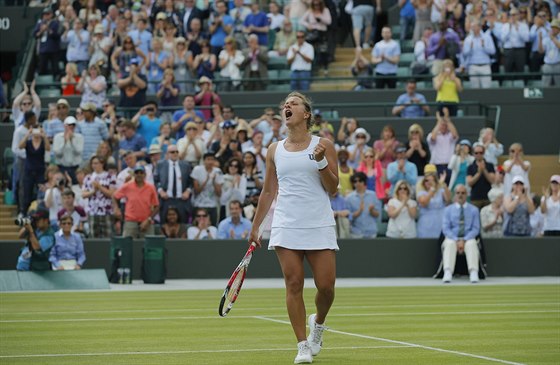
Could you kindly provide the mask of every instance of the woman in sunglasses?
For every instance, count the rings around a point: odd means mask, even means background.
[[[393,198],[391,198],[385,208],[389,216],[388,228],[387,229],[386,236],[392,238],[416,238],[416,227],[415,220],[417,212],[417,202],[412,198],[411,189],[407,182],[401,179],[396,185]]]
[[[211,225],[211,224],[208,212],[203,208],[198,208],[196,211],[194,225],[188,228],[187,233],[187,239],[193,240],[206,239],[215,239],[217,236],[217,228]]]
[[[230,216],[229,207],[229,203],[235,200],[244,202],[247,190],[247,178],[242,174],[243,168],[241,160],[237,158],[231,158],[226,163],[224,169],[224,182],[222,188],[222,195],[220,196],[221,210],[222,214],[219,216],[226,217]]]

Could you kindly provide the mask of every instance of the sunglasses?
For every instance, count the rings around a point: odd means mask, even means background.
[[[206,214],[199,214],[201,215],[196,215],[197,218],[201,218],[208,217],[208,215]]]
[[[462,191],[459,191],[454,193],[457,195],[466,195],[466,192]]]
[[[304,36],[299,35],[295,38],[301,39],[305,37]]]
[[[355,183],[363,182],[360,180],[352,180],[352,183],[356,184]]]
[[[196,124],[202,124],[205,122],[201,121],[195,121]]]
[[[26,106],[24,105],[29,105],[33,104],[30,102],[24,102],[22,103],[20,104]]]
[[[173,154],[178,153],[178,151],[176,150],[172,150],[174,151],[168,151],[168,153]]]
[[[357,139],[366,139],[366,136],[360,135],[356,136]]]
[[[64,105],[59,105],[61,106],[57,106],[57,109],[67,109],[68,107]]]
[[[192,130],[196,131],[197,129],[198,128],[194,128],[190,127],[192,128],[187,128],[187,131]]]
[[[61,226],[68,225],[72,225],[72,222],[61,222],[60,224]]]
[[[517,152],[517,150],[513,149],[512,149],[508,152],[513,153]]]
[[[364,156],[364,158],[371,158],[375,157],[371,155],[368,155]]]
[[[400,190],[404,190],[408,191],[408,188],[403,186],[401,186],[397,189]]]
[[[237,168],[240,166],[237,164],[231,164],[230,167],[234,167]]]
[[[133,173],[137,175],[140,174],[145,174],[145,172],[141,171],[136,171]]]
[[[474,153],[476,155],[483,155],[484,153],[480,151],[477,152],[476,150]]]

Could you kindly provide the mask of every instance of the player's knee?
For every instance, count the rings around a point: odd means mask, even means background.
[[[300,294],[303,292],[304,282],[303,278],[295,277],[287,277],[286,279],[285,277],[286,288],[287,292],[291,294]]]

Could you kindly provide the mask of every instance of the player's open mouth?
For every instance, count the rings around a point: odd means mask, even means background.
[[[287,109],[289,110],[285,110],[285,114],[284,112],[286,119],[289,119],[292,115],[293,114],[291,110]]]

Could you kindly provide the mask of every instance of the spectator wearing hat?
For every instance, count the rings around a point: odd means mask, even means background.
[[[382,206],[381,202],[377,198],[376,193],[367,189],[366,181],[367,179],[364,173],[360,172],[356,172],[351,179],[354,186],[354,191],[350,192],[346,198],[347,206],[350,213],[349,218],[351,225],[351,237],[356,238],[375,238],[377,235],[377,221],[380,217]]]
[[[172,128],[172,132],[175,133],[175,138],[178,140],[183,137],[184,137],[185,133],[184,129],[187,123],[194,120],[196,117],[200,118],[204,121],[205,117],[201,110],[195,110],[195,99],[193,95],[185,95],[183,102],[183,109],[174,112],[172,119],[173,119]]]
[[[109,139],[108,130],[106,124],[97,117],[96,116],[97,109],[94,103],[86,103],[80,106],[83,112],[84,120],[80,122],[79,121],[75,132],[83,135],[84,141],[83,158],[87,160],[95,153],[100,142]]]
[[[97,24],[94,29],[89,46],[89,52],[90,56],[89,61],[89,66],[96,65],[100,68],[101,72],[106,74],[109,70],[109,56],[113,43],[112,39],[104,34],[106,28],[101,24]]]
[[[454,152],[456,143],[458,141],[459,137],[457,130],[447,114],[443,116],[438,112],[436,112],[437,121],[434,127],[427,137],[427,140],[431,155],[430,164],[434,164],[436,167],[439,175],[446,174],[446,182],[448,183],[451,175],[448,169],[448,165]]]
[[[78,72],[81,73],[88,67],[89,55],[88,48],[90,44],[90,34],[84,27],[84,20],[78,18],[73,21],[72,28],[71,30],[69,22],[64,22],[63,27],[64,27],[64,31],[61,37],[61,41],[67,43],[66,58],[67,62],[72,62],[76,64],[78,68]]]
[[[419,212],[417,224],[417,238],[439,238],[441,233],[445,206],[451,201],[451,193],[445,182],[445,175],[438,177],[435,165],[427,164],[424,169],[423,176],[420,180],[417,186],[417,199],[419,208]]]
[[[49,219],[49,214],[48,210],[40,209],[31,214],[33,222],[25,225],[19,232],[19,238],[26,238],[26,243],[18,258],[16,269],[19,271],[43,271],[50,270],[49,258],[50,252],[55,242],[54,232],[50,226]]]
[[[286,138],[286,135],[282,132],[282,128],[283,122],[282,117],[277,114],[272,117],[271,128],[270,132],[264,133],[263,144],[268,148],[272,143],[280,141]]]
[[[468,167],[474,162],[474,158],[472,155],[472,144],[466,139],[462,139],[455,147],[455,153],[451,157],[448,168],[451,172],[451,176],[449,185],[452,191],[457,184],[466,185],[467,181]]]
[[[122,165],[120,158],[118,164],[122,166],[117,176],[117,180],[116,187],[117,189],[121,187],[126,183],[132,180],[134,173],[134,167],[142,165],[138,161],[136,155],[131,151],[125,151],[122,156],[122,158],[126,165]],[[145,181],[152,183],[154,182],[152,169],[145,169],[146,175]]]
[[[395,185],[398,181],[403,180],[410,186],[415,186],[417,179],[418,175],[416,165],[411,162],[407,160],[406,155],[407,148],[401,144],[394,149],[396,159],[392,162],[387,165],[387,180],[391,183],[390,194],[394,194]]]
[[[548,37],[543,37],[541,32],[539,35],[539,52],[544,55],[544,64],[542,67],[542,83],[545,88],[553,85],[560,86],[560,19],[554,19],[551,23],[551,28]]]
[[[287,54],[287,62],[290,66],[291,74],[291,90],[298,90],[302,91],[309,90],[311,81],[311,73],[313,61],[315,57],[315,54],[313,46],[305,41],[305,31],[297,31],[296,36],[296,42],[289,47]]]
[[[213,91],[213,87],[212,80],[206,76],[202,76],[199,81],[200,92],[194,96],[194,100],[196,105],[202,107],[201,111],[206,121],[212,120],[212,112],[211,108],[216,104],[221,105],[221,98],[217,93]]]
[[[206,145],[202,138],[198,133],[198,125],[194,122],[188,122],[185,127],[185,136],[178,140],[177,144],[177,148],[179,152],[179,159],[188,162],[192,166],[196,166],[200,164],[202,160],[203,155],[207,152]]]
[[[133,108],[145,105],[146,101],[147,77],[142,74],[139,65],[140,61],[137,57],[130,59],[129,72],[127,77],[118,79],[117,84],[120,90],[120,95],[119,106],[127,108]],[[130,111],[127,111],[128,116],[132,114]]]
[[[543,195],[541,199],[541,210],[544,217],[544,227],[543,225],[544,236],[560,236],[560,175],[552,175],[550,179],[550,183],[548,187],[543,190]]]
[[[146,169],[146,171],[150,170],[151,171],[153,175],[155,175],[155,171],[157,167],[157,166],[162,159],[162,151],[159,145],[155,144],[156,145],[150,145],[147,154],[147,162],[144,166]],[[165,157],[167,154],[163,156]],[[155,181],[154,184],[155,186]]]
[[[55,135],[65,130],[64,122],[69,113],[70,106],[67,100],[62,98],[57,101],[56,106],[56,117],[42,123],[48,138],[52,141]]]
[[[419,124],[415,123],[409,127],[408,134],[408,140],[405,146],[407,147],[406,155],[407,159],[411,162],[417,166],[417,172],[419,177],[424,175],[424,170],[425,166],[429,163],[431,157],[429,148],[427,144],[424,139],[424,130]]]
[[[312,126],[311,127],[310,132],[313,134],[319,134],[322,130],[327,129],[333,134],[334,134],[334,127],[325,119],[323,119],[321,110],[317,109],[313,110],[314,117],[314,121]]]
[[[179,151],[177,146],[172,145],[168,147],[167,158],[159,163],[154,171],[154,178],[161,203],[160,208],[160,217],[166,217],[168,209],[172,207],[177,209],[179,216],[179,222],[186,222],[191,214],[191,190],[192,186],[191,173],[191,165],[186,161],[179,159]]]
[[[236,129],[237,125],[233,121],[227,120],[222,123],[221,126],[222,130],[221,137],[219,140],[213,142],[210,146],[208,150],[215,155],[215,157],[220,163],[221,166],[233,156],[233,152],[230,146],[230,142],[235,140]]]
[[[123,156],[125,151],[133,152],[138,160],[140,160],[146,157],[147,149],[147,143],[143,136],[136,132],[136,127],[132,121],[124,121],[121,125],[123,136],[124,138],[120,140],[119,145],[119,155]]]
[[[426,98],[421,94],[416,92],[416,80],[412,79],[407,81],[406,89],[406,93],[400,95],[397,100],[395,105],[392,110],[392,114],[395,116],[399,116],[403,118],[420,118],[429,115],[430,109],[428,105],[426,105]]]
[[[481,230],[481,236],[484,238],[498,238],[503,237],[503,224],[504,220],[503,197],[503,191],[496,189],[491,189],[487,194],[490,204],[485,206],[480,210]]]
[[[49,74],[55,76],[59,76],[59,68],[58,64],[59,60],[59,54],[61,46],[61,35],[59,21],[53,17],[53,10],[48,6],[42,11],[41,19],[35,26],[33,33],[39,44],[38,47],[39,58],[38,65],[38,72],[40,75]],[[49,72],[49,63],[50,65],[50,74]]]
[[[52,248],[49,255],[49,260],[52,265],[52,270],[80,270],[85,262],[86,258],[82,239],[79,233],[75,232],[72,225],[72,216],[69,214],[64,214],[59,219],[60,230],[55,233],[55,243]]]
[[[113,194],[113,205],[116,216],[121,216],[121,211],[118,205],[119,200],[126,198],[123,232],[122,237],[130,236],[134,238],[142,238],[146,235],[154,235],[153,217],[158,213],[159,204],[155,187],[151,184],[145,181],[146,175],[146,171],[143,166],[139,165],[134,168],[134,179],[126,183]]]
[[[101,109],[104,101],[108,98],[106,98],[107,83],[105,77],[100,72],[99,65],[91,65],[88,69],[83,71],[79,82],[76,87],[82,94],[81,103],[86,103],[90,102],[95,104],[96,108]]]
[[[71,177],[73,182],[77,183],[76,175],[76,171],[79,166],[83,162],[84,138],[81,134],[75,132],[77,122],[75,118],[69,115],[64,121],[64,131],[56,134],[53,141],[53,150],[55,161],[61,172],[66,173]]]
[[[158,106],[156,102],[152,101],[148,101],[135,115],[131,120],[136,126],[136,132],[143,137],[146,142],[150,142],[159,135],[162,122],[160,118],[157,116],[158,110]]]
[[[512,178],[512,187],[509,195],[506,195],[504,199],[504,208],[506,213],[507,213],[504,225],[504,236],[531,236],[531,231],[530,216],[535,210],[535,206],[531,197],[530,196],[530,190],[525,187],[525,181],[523,176],[518,175]]]
[[[481,144],[475,143],[473,148],[474,160],[469,166],[467,170],[467,183],[471,190],[470,195],[471,203],[480,209],[489,204],[488,195],[489,192],[495,179],[495,174],[494,165],[488,162],[484,159],[485,147]]]
[[[359,165],[363,158],[365,151],[369,148],[367,144],[370,140],[371,136],[365,129],[360,127],[355,130],[354,135],[354,143],[348,146],[349,157],[348,164],[351,168],[356,169]]]
[[[259,44],[259,40],[257,34],[250,34],[248,38],[248,47],[242,51],[244,59],[239,68],[244,68],[243,79],[251,79],[251,81],[244,81],[244,90],[248,91],[261,90],[265,89],[268,77],[268,59],[269,59],[266,47]]]
[[[128,35],[132,40],[135,46],[139,48],[144,54],[148,54],[152,40],[152,34],[147,30],[148,26],[147,19],[142,17],[138,17],[136,24],[136,28],[128,32]]]
[[[210,220],[214,225],[218,220],[218,200],[222,193],[223,175],[222,171],[216,166],[217,161],[213,153],[208,152],[203,157],[203,164],[194,167],[192,171],[191,177],[193,180],[193,191],[194,189],[193,206],[196,208],[204,208],[210,216]]]
[[[376,80],[376,89],[382,89],[386,87],[393,89],[396,87],[396,78],[392,78],[389,76],[396,76],[401,52],[399,43],[392,39],[392,33],[390,27],[383,27],[381,34],[382,34],[382,40],[376,43],[371,53],[372,58],[371,59],[372,64],[375,65],[375,72],[376,76],[382,76]]]

